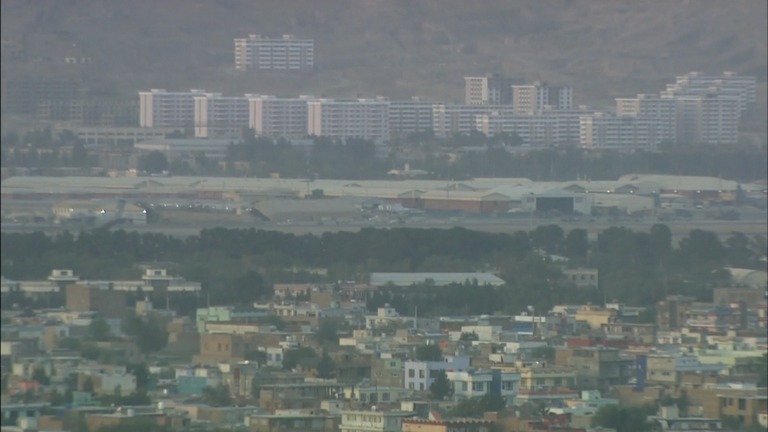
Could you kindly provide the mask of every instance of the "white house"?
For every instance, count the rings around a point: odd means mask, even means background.
[[[404,362],[404,387],[411,390],[426,391],[434,381],[437,372],[443,370],[447,372],[460,371],[465,371],[469,369],[471,361],[471,357],[461,356],[446,356],[443,361],[408,361]]]
[[[508,398],[515,398],[518,392],[520,380],[520,374],[516,372],[510,372],[498,370],[469,370],[465,371],[460,371],[446,372],[454,390],[454,397],[461,398],[469,398],[483,396],[489,394],[493,394]]]

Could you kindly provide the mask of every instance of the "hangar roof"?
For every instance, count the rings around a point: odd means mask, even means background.
[[[655,174],[628,174],[619,178],[619,180],[628,183],[632,183],[644,181],[649,181],[657,183],[664,189],[672,189],[692,191],[692,190],[713,191],[735,191],[739,184],[735,181],[722,179],[715,177],[691,176],[657,175]]]

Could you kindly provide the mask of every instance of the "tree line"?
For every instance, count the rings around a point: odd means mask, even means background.
[[[199,235],[181,238],[156,233],[98,230],[47,236],[42,233],[2,233],[2,275],[12,280],[45,279],[53,268],[69,268],[85,280],[138,279],[142,275],[138,265],[155,263],[184,278],[202,283],[203,295],[187,299],[185,313],[208,304],[246,304],[271,298],[273,283],[336,283],[340,281],[366,282],[370,272],[496,272],[506,283],[501,287],[482,286],[471,280],[445,287],[431,286],[429,282],[410,288],[385,287],[367,299],[370,310],[389,302],[401,313],[412,314],[415,305],[421,314],[520,312],[530,305],[541,311],[563,302],[598,303],[616,300],[632,305],[649,306],[670,294],[691,295],[703,301],[711,301],[712,289],[729,281],[723,266],[762,269],[766,246],[766,237],[734,233],[723,241],[713,232],[693,229],[675,245],[669,227],[660,223],[643,232],[617,227],[606,228],[591,240],[583,228],[565,232],[559,225],[543,225],[530,232],[486,233],[466,229],[366,228],[354,233],[344,232],[304,235],[252,229],[205,228]],[[597,287],[577,289],[562,275],[562,266],[597,268],[600,275]],[[313,274],[311,268],[327,268],[327,275]],[[567,265],[552,260],[554,255],[568,258]],[[181,307],[179,300],[171,306]]]
[[[245,130],[242,139],[234,140],[229,144],[222,164],[202,152],[170,160],[163,153],[156,151],[141,155],[137,160],[138,170],[149,173],[170,172],[177,175],[202,175],[267,177],[276,172],[283,177],[338,179],[384,179],[392,169],[402,169],[404,164],[429,172],[430,177],[436,179],[457,180],[475,177],[524,177],[542,181],[563,181],[581,178],[596,180],[615,179],[627,173],[639,173],[710,176],[747,181],[768,178],[767,148],[742,145],[724,148],[687,145],[666,145],[654,150],[594,150],[575,147],[543,148],[522,147],[522,140],[514,133],[488,137],[480,132],[440,138],[429,130],[392,139],[385,148],[377,149],[372,140],[352,138],[344,140],[313,136],[299,142],[255,136],[252,130]],[[53,168],[58,167],[94,167],[98,165],[98,155],[72,132],[65,130],[55,135],[50,128],[29,131],[23,134],[12,131],[3,135],[0,161],[3,167]],[[131,143],[117,145],[114,149],[128,154],[133,150]]]

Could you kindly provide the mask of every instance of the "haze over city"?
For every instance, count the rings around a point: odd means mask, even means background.
[[[2,44],[0,142],[2,353],[2,431],[118,432],[123,431],[547,431],[766,430],[768,426],[768,96],[768,5],[760,0],[542,1],[197,1],[6,1],[0,3]]]

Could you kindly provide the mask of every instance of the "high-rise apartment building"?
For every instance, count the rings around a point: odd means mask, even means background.
[[[497,135],[501,133],[516,134],[521,138],[524,144],[539,147],[574,145],[579,144],[580,118],[584,113],[579,111],[568,111],[548,110],[533,114],[519,114],[508,108],[504,110],[497,110],[487,114],[476,115],[476,129],[490,136]]]
[[[148,91],[139,92],[140,99],[139,112],[139,126],[150,128],[174,128],[193,129],[195,120],[195,105],[194,100],[195,96],[205,95],[205,90],[199,89],[193,89],[188,92],[169,92],[163,89],[152,89]]]
[[[503,76],[500,74],[493,74],[488,76],[476,77],[465,77],[465,105],[505,105],[511,103],[512,97],[512,85],[517,81]]]
[[[539,112],[546,109],[569,110],[573,109],[573,96],[571,87],[557,86],[550,86],[548,83],[536,81],[531,85],[511,85],[511,103],[516,113],[527,114]]]
[[[433,108],[434,102],[426,101],[416,98],[407,100],[390,101],[388,110],[390,132],[392,136],[404,136],[411,133],[430,131],[433,129]]]
[[[580,147],[585,148],[651,148],[658,144],[654,130],[653,121],[640,117],[625,116],[621,117],[607,113],[600,112],[580,116]]]
[[[218,93],[208,93],[194,97],[194,127],[195,137],[204,138],[241,138],[243,129],[248,126],[249,111],[248,100],[244,97],[226,97]]]
[[[702,95],[714,93],[738,97],[739,101],[739,111],[744,112],[750,105],[755,103],[757,94],[755,77],[738,75],[733,72],[726,72],[722,75],[718,76],[713,76],[705,75],[700,72],[690,72],[690,73],[676,77],[676,82],[672,84],[668,84],[666,90],[662,92],[662,97],[668,97]]]
[[[2,80],[2,110],[6,114],[35,115],[41,103],[63,103],[83,98],[85,92],[81,83],[76,81],[32,79],[23,79],[19,80]]]
[[[442,104],[433,104],[433,129],[436,136],[442,138],[449,137],[455,134],[468,134],[472,131],[477,131],[477,118],[481,115],[490,115],[496,112],[502,112],[506,110],[511,110],[511,106],[495,105],[464,105]]]
[[[257,136],[292,138],[302,138],[307,136],[308,106],[308,101],[313,100],[313,96],[302,96],[298,98],[281,98],[265,95],[247,95],[249,108],[248,126],[254,130]]]
[[[649,138],[651,146],[655,146],[665,142],[674,143],[676,139],[677,114],[676,103],[674,99],[662,98],[657,95],[649,94],[639,94],[634,98],[616,98],[616,115],[619,117],[628,117],[635,118],[649,125],[651,135]]]
[[[740,119],[740,97],[715,93],[709,93],[702,95],[675,96],[677,126],[676,131],[676,137],[677,143],[715,145],[731,145],[738,142],[738,130]]]
[[[314,69],[314,39],[299,39],[293,35],[284,35],[280,38],[268,38],[254,33],[245,38],[234,38],[235,54],[235,67],[239,70],[251,70],[304,71],[310,71]]]
[[[389,102],[383,98],[374,99],[318,99],[308,101],[307,122],[307,131],[308,135],[324,136],[343,139],[350,138],[359,138],[370,139],[380,143],[388,140],[390,135],[388,110]]]

